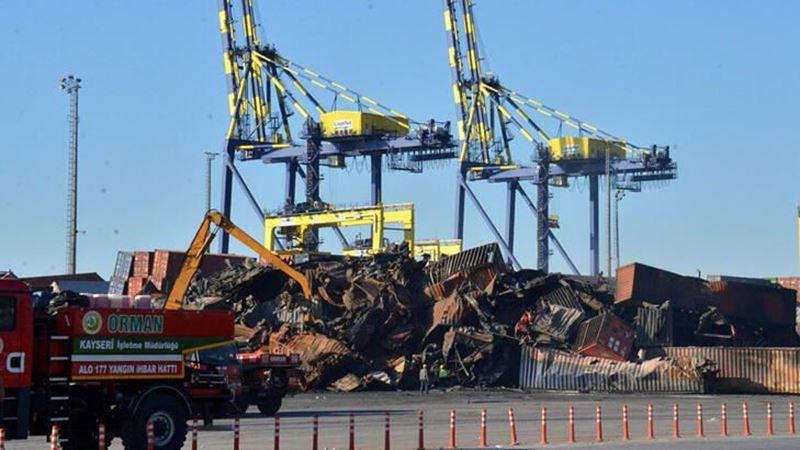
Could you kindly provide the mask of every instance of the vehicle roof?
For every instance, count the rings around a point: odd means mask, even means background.
[[[24,282],[20,280],[12,279],[0,279],[0,292],[22,292],[29,293],[30,291],[29,286]]]

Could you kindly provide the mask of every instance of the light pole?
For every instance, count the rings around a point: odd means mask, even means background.
[[[77,227],[77,188],[78,166],[78,125],[79,121],[78,110],[78,92],[81,87],[81,79],[70,75],[61,79],[60,88],[70,96],[69,123],[68,163],[67,212],[67,238],[66,273],[71,274],[76,274],[76,249]]]
[[[211,178],[212,162],[216,157],[219,153],[209,152],[205,152],[206,158],[206,203],[205,208],[207,213],[211,208],[211,196],[212,182]]]

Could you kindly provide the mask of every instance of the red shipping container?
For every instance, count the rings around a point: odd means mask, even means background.
[[[154,252],[138,251],[134,253],[134,264],[133,277],[146,277],[150,274],[152,269],[154,256]]]
[[[128,279],[128,289],[127,294],[130,296],[134,296],[139,294],[142,290],[147,282],[148,278],[146,277],[139,277],[135,276]]]
[[[575,348],[578,353],[585,356],[591,356],[621,361],[627,361],[635,338],[634,330],[618,317],[611,313],[605,313],[582,323],[579,328]]]
[[[172,278],[176,277],[185,259],[185,252],[164,250],[156,250],[154,258],[153,269],[151,273],[153,277],[162,279],[167,278]]]

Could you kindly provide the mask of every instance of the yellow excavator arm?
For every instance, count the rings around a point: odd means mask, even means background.
[[[292,267],[273,252],[268,250],[257,241],[238,227],[220,212],[211,209],[206,215],[188,249],[184,261],[166,302],[164,308],[170,310],[181,309],[189,287],[202,262],[203,258],[216,234],[210,232],[212,224],[224,230],[232,237],[236,239],[258,254],[265,261],[285,273],[299,284],[306,298],[310,299],[312,294],[310,284],[305,275]]]

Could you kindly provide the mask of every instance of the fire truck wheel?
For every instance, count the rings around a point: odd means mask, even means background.
[[[187,432],[187,412],[184,405],[171,395],[159,393],[154,393],[147,396],[140,405],[134,416],[129,419],[122,432],[123,445],[126,450],[139,450],[147,448],[147,422],[152,421],[153,425],[154,443],[153,448],[159,450],[180,450],[183,446]]]
[[[263,415],[268,416],[274,416],[279,410],[282,404],[282,397],[278,396],[271,396],[266,400],[257,404],[258,409]]]

